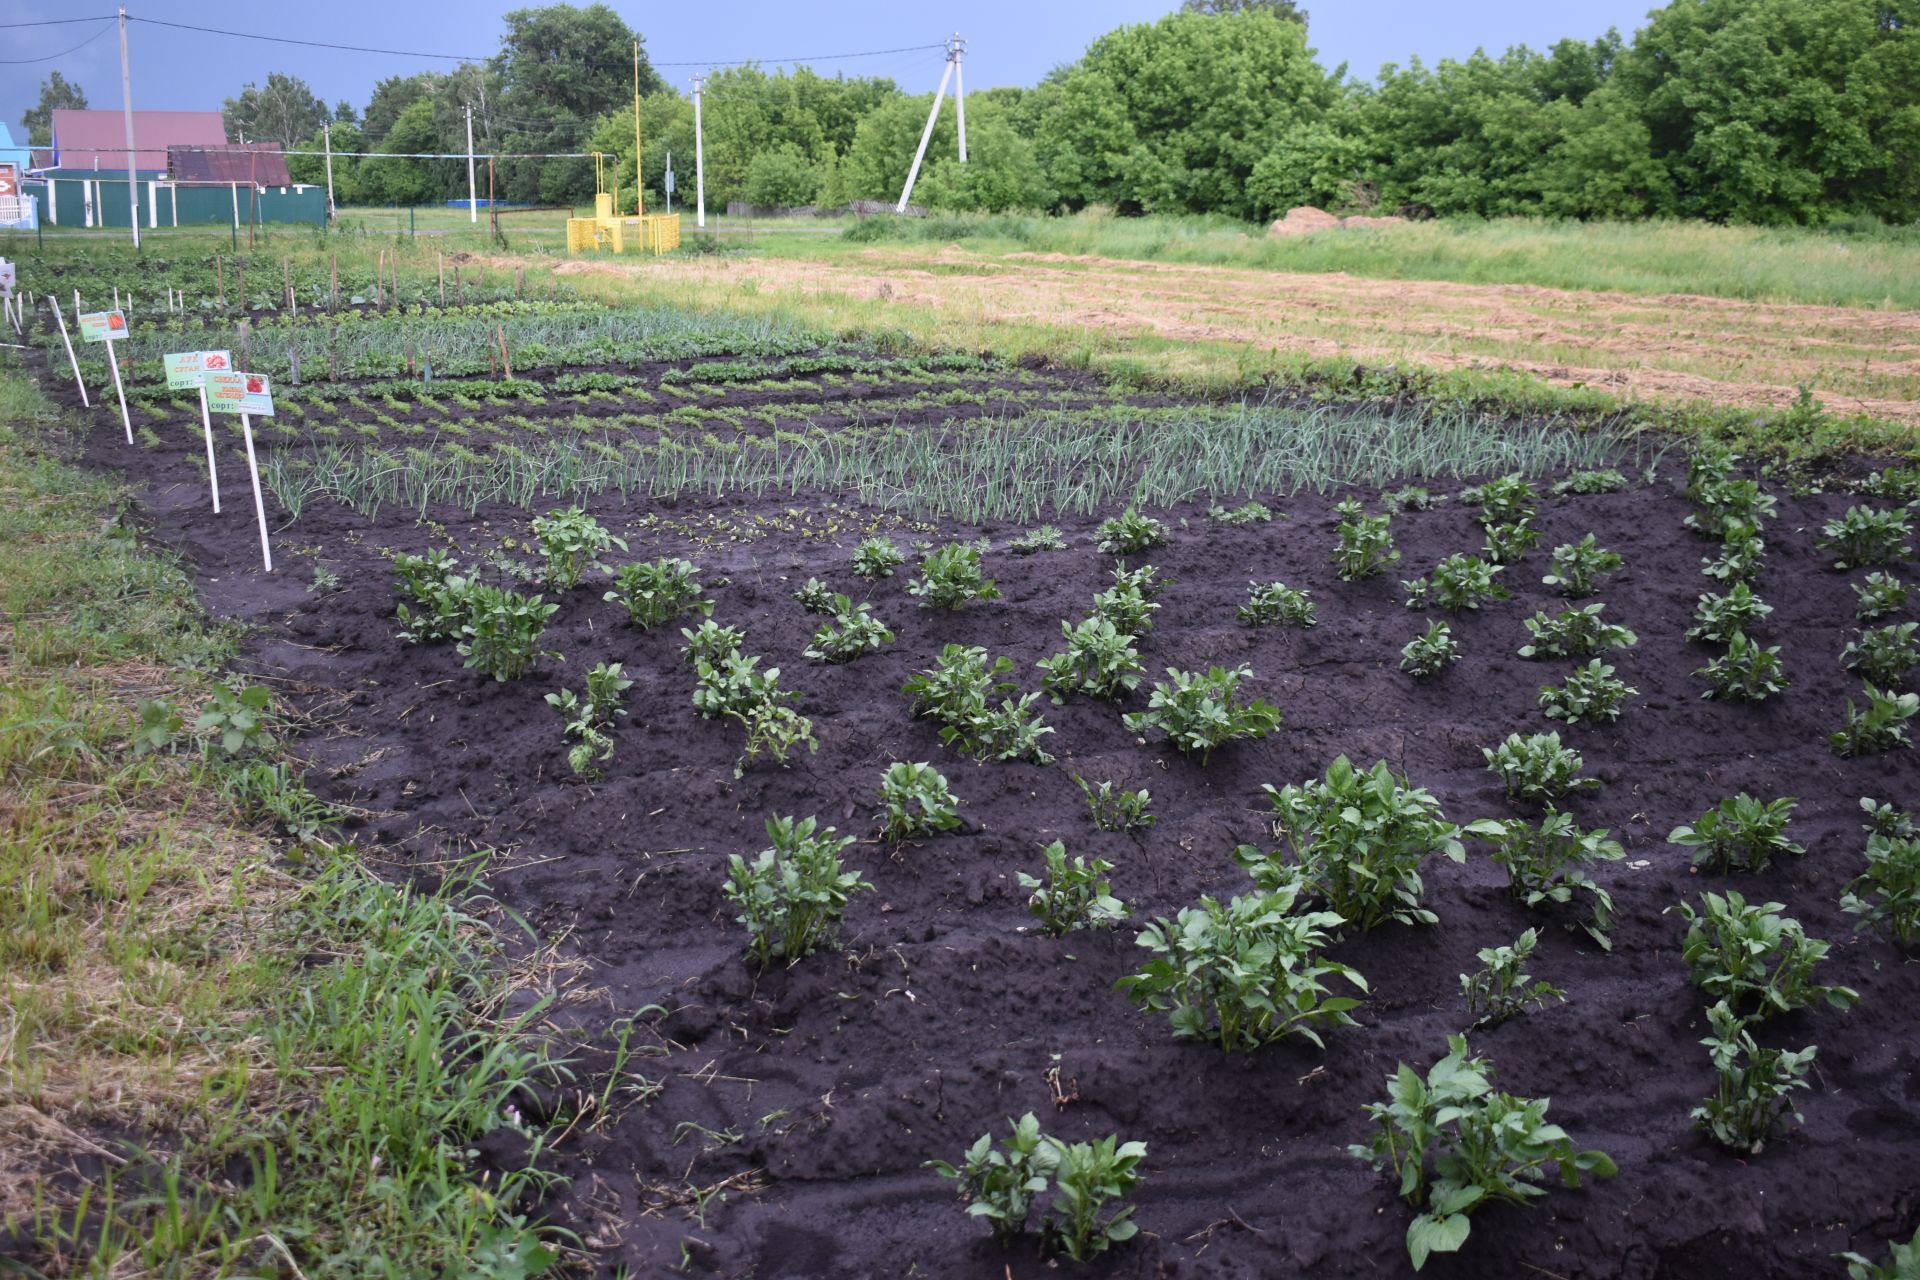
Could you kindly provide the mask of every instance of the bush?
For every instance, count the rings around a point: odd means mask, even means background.
[[[805,612],[830,615],[836,611],[836,596],[831,587],[817,579],[811,577],[803,585],[792,592],[792,597]]]
[[[1375,1129],[1368,1144],[1350,1146],[1349,1154],[1396,1175],[1401,1196],[1420,1211],[1406,1232],[1409,1255],[1416,1272],[1433,1252],[1457,1252],[1470,1235],[1469,1215],[1487,1204],[1527,1205],[1542,1194],[1547,1164],[1556,1165],[1563,1184],[1578,1188],[1582,1175],[1612,1176],[1618,1171],[1612,1159],[1599,1150],[1578,1151],[1563,1129],[1546,1121],[1548,1099],[1529,1099],[1493,1091],[1493,1068],[1488,1059],[1470,1056],[1465,1036],[1449,1036],[1449,1052],[1423,1077],[1404,1062],[1387,1079],[1388,1099],[1365,1107]]]
[[[1684,526],[1706,538],[1724,540],[1735,526],[1744,525],[1757,532],[1774,513],[1777,503],[1773,496],[1764,492],[1756,481],[1721,478],[1702,483],[1690,490],[1688,495],[1697,511],[1686,518]]]
[[[750,864],[738,854],[729,857],[729,879],[722,893],[741,913],[736,920],[749,930],[749,956],[764,970],[777,958],[795,963],[833,935],[852,893],[873,888],[856,872],[845,871],[840,855],[853,841],[851,837],[836,838],[834,828],[817,829],[817,818],[774,817],[765,826],[772,844]]]
[[[1847,987],[1814,985],[1812,971],[1828,954],[1829,944],[1807,936],[1798,921],[1783,914],[1783,903],[1748,904],[1742,895],[1730,891],[1724,895],[1703,892],[1698,913],[1687,902],[1671,907],[1689,921],[1682,952],[1693,981],[1713,1001],[1724,1002],[1736,1015],[1756,1021],[1807,1006],[1821,998],[1837,1009],[1846,1009],[1858,1000],[1857,992]]]
[[[1343,923],[1336,913],[1299,910],[1300,884],[1294,883],[1221,902],[1203,896],[1195,907],[1183,908],[1173,920],[1162,918],[1146,926],[1136,941],[1155,954],[1140,973],[1121,978],[1116,985],[1143,1008],[1168,1014],[1175,1037],[1212,1040],[1224,1051],[1249,1050],[1296,1034],[1323,1048],[1320,1029],[1355,1024],[1347,1012],[1363,1002],[1355,997],[1329,997],[1326,980],[1337,976],[1364,993],[1367,985],[1356,971],[1318,955],[1329,941],[1326,930]]]
[[[457,639],[467,611],[466,599],[472,585],[471,580],[457,575],[458,563],[445,550],[436,548],[418,556],[398,552],[392,559],[402,590],[424,611],[416,618],[403,602],[397,607],[396,616],[401,624],[400,639],[410,643]]]
[[[1130,636],[1143,636],[1152,629],[1153,614],[1161,608],[1156,598],[1169,580],[1157,580],[1157,569],[1149,564],[1130,571],[1123,565],[1116,565],[1113,585],[1094,597],[1092,616],[1112,623],[1117,630]]]
[[[1442,608],[1455,612],[1478,609],[1482,603],[1509,598],[1510,591],[1494,579],[1504,566],[1490,564],[1477,557],[1455,554],[1444,558],[1437,564],[1430,581],[1423,579],[1409,585],[1409,607],[1421,608],[1430,600]]]
[[[1297,878],[1346,922],[1365,931],[1385,922],[1434,923],[1438,918],[1419,904],[1424,890],[1418,869],[1428,856],[1437,852],[1460,864],[1466,861],[1459,828],[1445,819],[1435,798],[1379,761],[1369,770],[1359,770],[1343,755],[1333,762],[1322,779],[1280,788],[1264,786],[1290,861],[1241,845],[1235,856],[1263,888],[1276,886]]]
[[[1769,868],[1776,857],[1805,855],[1805,847],[1787,838],[1786,831],[1797,802],[1793,797],[1781,797],[1765,803],[1743,792],[1708,810],[1694,824],[1675,827],[1668,837],[1669,843],[1695,849],[1694,865],[1715,872],[1760,872]]]
[[[984,1135],[971,1146],[959,1167],[940,1160],[926,1163],[940,1176],[958,1184],[970,1216],[987,1219],[996,1237],[1004,1244],[1023,1231],[1039,1199],[1053,1183],[1053,1199],[1044,1222],[1047,1240],[1070,1260],[1081,1262],[1137,1235],[1132,1206],[1122,1203],[1116,1212],[1108,1214],[1107,1203],[1130,1194],[1142,1180],[1137,1167],[1147,1154],[1146,1143],[1119,1143],[1117,1134],[1091,1143],[1069,1144],[1041,1133],[1037,1119],[1030,1113],[1011,1123],[1013,1134],[995,1151],[990,1135]]]
[[[1240,683],[1254,675],[1250,667],[1243,665],[1231,670],[1212,666],[1204,675],[1167,668],[1168,682],[1155,681],[1147,710],[1123,715],[1124,726],[1140,735],[1157,728],[1184,754],[1198,754],[1203,767],[1214,750],[1230,741],[1263,738],[1283,723],[1278,709],[1259,699],[1243,703],[1237,700]]]
[[[1536,494],[1530,482],[1520,473],[1513,473],[1464,490],[1459,495],[1462,502],[1479,508],[1479,519],[1484,527],[1530,521],[1537,510]]]
[[[791,141],[756,151],[747,167],[743,191],[748,203],[759,208],[786,208],[812,205],[820,188],[820,176],[801,148]]]
[[[1908,589],[1899,579],[1883,572],[1873,572],[1862,581],[1851,586],[1857,597],[1856,617],[1862,622],[1871,622],[1903,608],[1908,600]]]
[[[832,599],[832,618],[816,630],[808,647],[803,651],[804,656],[831,663],[844,663],[878,651],[894,641],[894,633],[872,614],[870,606],[864,602],[855,605],[845,594],[836,594]]]
[[[1486,529],[1483,550],[1485,557],[1496,564],[1504,565],[1516,563],[1539,541],[1540,533],[1528,519],[1510,523],[1489,525]]]

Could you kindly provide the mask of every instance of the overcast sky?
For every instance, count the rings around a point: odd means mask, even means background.
[[[1151,20],[1175,7],[1175,0],[973,0],[963,5],[901,5],[895,0],[843,0],[830,4],[735,0],[721,4],[613,5],[644,34],[649,57],[681,89],[697,67],[661,65],[743,59],[808,59],[819,71],[893,76],[908,92],[927,92],[937,84],[943,56],[936,50],[824,61],[821,56],[934,44],[957,28],[968,39],[967,76],[970,87],[1030,85],[1057,64],[1074,61],[1100,33],[1124,23]],[[1521,42],[1540,49],[1567,35],[1589,40],[1614,25],[1630,36],[1649,8],[1649,0],[1468,0],[1445,5],[1426,0],[1308,0],[1310,41],[1329,68],[1345,61],[1352,73],[1370,78],[1383,62],[1468,56],[1478,46],[1495,53]],[[457,65],[445,60],[346,52],[215,36],[135,22],[129,25],[134,105],[151,109],[216,109],[247,82],[277,70],[300,76],[331,104],[345,97],[363,109],[375,81],[386,76]],[[521,5],[513,0],[332,0],[324,4],[293,4],[278,0],[135,0],[128,8],[135,16],[252,33],[420,52],[484,56],[495,51],[502,28],[496,15]],[[51,68],[83,86],[94,108],[120,107],[118,48],[113,22],[0,29],[0,112],[21,140],[20,118]],[[110,11],[104,0],[0,0],[0,25]]]

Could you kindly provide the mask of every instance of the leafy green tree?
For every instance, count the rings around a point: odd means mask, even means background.
[[[416,159],[379,158],[362,161],[358,174],[360,198],[367,203],[417,204],[444,199],[444,183],[430,166],[432,162]],[[407,153],[433,153],[439,150],[440,141],[434,118],[434,105],[431,98],[420,97],[402,111],[390,128],[380,147],[384,151]]]
[[[346,154],[364,149],[360,127],[351,121],[332,124],[331,141],[335,156],[333,164],[335,207],[366,203],[358,168],[363,162]],[[310,183],[324,186],[328,178],[324,154],[288,155],[287,160],[290,175],[296,183]],[[323,152],[327,139],[317,130],[313,135],[299,142],[295,150]]]
[[[820,188],[820,178],[804,152],[793,142],[784,142],[757,155],[749,162],[745,185],[745,197],[749,204],[759,207],[791,207],[811,204]]]
[[[23,113],[22,121],[30,147],[51,145],[51,120],[54,109],[87,109],[88,101],[83,90],[65,79],[60,71],[54,70],[41,85],[38,103]]]
[[[1336,97],[1336,82],[1314,62],[1302,23],[1283,20],[1263,5],[1227,15],[1179,12],[1152,24],[1123,27],[1096,40],[1083,59],[1060,78],[1058,96],[1039,126],[1036,142],[1051,179],[1069,208],[1104,201],[1127,211],[1215,211],[1248,218],[1256,211],[1248,186],[1255,165],[1290,134],[1321,119]]]
[[[430,72],[423,72],[409,77],[393,76],[385,78],[376,84],[362,121],[363,137],[370,146],[379,148],[402,112],[415,101],[430,94],[439,78]]]
[[[267,142],[289,148],[298,140],[309,136],[331,118],[327,106],[302,79],[273,71],[267,77],[264,85],[246,84],[239,95],[225,100],[222,110],[223,122],[230,141]]]
[[[1304,26],[1308,20],[1308,12],[1300,8],[1294,0],[1183,0],[1180,12],[1204,15],[1227,15],[1258,11],[1266,12],[1283,20],[1298,22]]]
[[[498,89],[486,108],[486,134],[504,150],[532,154],[576,153],[604,115],[624,108],[630,121],[635,88],[634,43],[642,38],[607,4],[579,6],[560,4],[508,11],[500,51],[486,67]],[[496,194],[504,198],[564,204],[591,194],[594,168],[590,159],[531,159],[502,161],[496,167]],[[642,39],[638,67],[638,90],[644,97],[665,87],[647,58]],[[482,129],[482,105],[474,100],[477,132]]]

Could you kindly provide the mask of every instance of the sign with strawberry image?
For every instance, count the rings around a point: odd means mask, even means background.
[[[225,351],[195,351],[179,353],[169,353],[164,356],[168,388],[172,390],[198,388],[206,373],[227,371],[231,368],[230,353]]]
[[[274,411],[270,381],[267,375],[239,372],[210,372],[205,373],[205,385],[210,409],[214,411],[272,417]]]

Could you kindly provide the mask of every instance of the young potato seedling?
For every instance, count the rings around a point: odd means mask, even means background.
[[[1813,969],[1828,955],[1829,943],[1808,937],[1798,921],[1785,915],[1782,903],[1749,904],[1738,892],[1702,893],[1700,911],[1683,902],[1671,907],[1689,922],[1682,953],[1695,985],[1702,989],[1710,1000],[1725,1002],[1736,1015],[1754,1021],[1802,1008],[1820,999],[1843,1011],[1856,1003],[1859,994],[1848,987],[1816,985],[1812,980]]]
[[[1510,891],[1526,908],[1568,904],[1577,889],[1592,900],[1592,915],[1584,930],[1606,951],[1612,947],[1607,931],[1611,927],[1613,902],[1610,894],[1592,879],[1586,868],[1598,862],[1621,860],[1625,856],[1622,844],[1608,838],[1608,829],[1580,830],[1568,814],[1549,810],[1536,825],[1523,819],[1483,820],[1470,824],[1465,832],[1494,844],[1492,860],[1508,872]]]
[[[1639,692],[1613,676],[1614,668],[1595,659],[1569,673],[1562,685],[1549,685],[1542,688],[1538,701],[1548,717],[1572,724],[1580,722],[1610,723],[1618,720],[1626,699]]]
[[[620,604],[627,610],[630,621],[642,630],[649,630],[685,615],[710,616],[714,602],[703,597],[698,567],[691,562],[677,558],[666,558],[648,563],[629,563],[614,571],[614,588],[603,595],[607,602]]]
[[[547,560],[545,578],[546,584],[556,590],[567,591],[577,585],[588,562],[613,546],[626,551],[627,543],[606,530],[582,508],[575,507],[551,512],[532,521],[532,529]]]
[[[1125,904],[1111,894],[1108,875],[1113,865],[1096,857],[1090,862],[1080,855],[1068,860],[1063,841],[1054,841],[1043,850],[1047,878],[1043,879],[1018,871],[1015,876],[1021,889],[1029,892],[1028,911],[1040,921],[1044,932],[1059,938],[1076,929],[1104,929],[1127,919],[1131,913]]]
[[[1787,837],[1786,832],[1797,800],[1787,795],[1765,803],[1743,791],[1708,810],[1694,823],[1673,828],[1667,842],[1696,850],[1693,865],[1712,872],[1759,872],[1769,869],[1776,857],[1804,856],[1805,848]]]
[[[828,585],[815,578],[809,578],[807,582],[793,592],[792,597],[808,613],[831,615],[836,611],[836,595]]]
[[[1486,526],[1483,554],[1492,563],[1505,566],[1519,562],[1539,542],[1540,532],[1528,519]]]
[[[982,576],[980,548],[972,544],[954,543],[932,550],[922,560],[921,577],[908,581],[908,593],[921,598],[923,609],[956,610],[969,601],[998,599],[1001,595],[994,582]]]
[[[1390,515],[1367,516],[1358,501],[1348,499],[1336,505],[1335,511],[1339,519],[1334,560],[1338,575],[1343,581],[1354,582],[1378,576],[1390,565],[1399,561],[1401,555],[1393,546]]]
[[[1219,505],[1211,506],[1208,517],[1218,523],[1239,527],[1272,521],[1272,511],[1263,504],[1256,501],[1250,501],[1240,507],[1229,509]]]
[[[1144,671],[1131,635],[1118,629],[1111,620],[1095,616],[1087,618],[1076,626],[1061,622],[1066,648],[1037,664],[1043,672],[1042,685],[1057,706],[1065,703],[1068,697],[1076,693],[1099,699],[1120,700],[1138,686]]]
[[[1150,729],[1159,729],[1182,753],[1198,756],[1203,767],[1215,749],[1231,741],[1264,738],[1283,723],[1280,710],[1260,699],[1242,702],[1237,698],[1240,684],[1254,675],[1250,667],[1243,665],[1230,669],[1213,666],[1204,674],[1167,668],[1168,682],[1155,681],[1146,711],[1123,715],[1125,727],[1144,736]]]
[[[482,670],[501,683],[519,678],[538,658],[560,658],[560,654],[538,648],[548,620],[559,605],[543,603],[541,596],[524,596],[513,591],[475,583],[466,596],[467,611],[456,648],[465,660],[464,666]]]
[[[1911,527],[1905,510],[1853,506],[1841,517],[1824,523],[1820,548],[1837,553],[1833,567],[1837,570],[1866,566],[1897,563],[1913,554],[1909,542]]]
[[[892,764],[882,775],[880,794],[886,817],[882,832],[886,839],[895,841],[957,829],[961,824],[957,809],[958,802],[950,791],[948,780],[929,763],[900,761]]]
[[[1747,525],[1757,532],[1775,512],[1778,501],[1752,480],[1719,479],[1709,483],[1703,483],[1688,493],[1697,511],[1685,518],[1684,525],[1701,536],[1722,541],[1734,525]]]
[[[1524,1012],[1529,1004],[1544,1007],[1550,999],[1565,1000],[1565,991],[1544,981],[1536,982],[1522,970],[1537,945],[1537,931],[1529,927],[1511,945],[1481,949],[1476,954],[1483,968],[1469,974],[1459,974],[1462,993],[1469,1014],[1478,1016],[1474,1026],[1496,1025]]]
[[[1074,780],[1087,800],[1095,825],[1103,831],[1126,832],[1144,830],[1154,825],[1156,818],[1149,810],[1150,794],[1146,789],[1134,790],[1116,789],[1112,781],[1103,781],[1096,787],[1076,774]]]
[[[1849,642],[1841,654],[1841,664],[1867,681],[1880,685],[1894,685],[1920,664],[1920,642],[1916,642],[1915,633],[1920,630],[1920,624],[1909,622],[1864,629],[1856,640]]]
[[[1846,711],[1842,727],[1828,736],[1834,753],[1844,758],[1880,753],[1911,746],[1908,724],[1920,710],[1920,694],[1883,691],[1868,683],[1863,685],[1864,707],[1857,706],[1852,698],[1846,699]]]
[[[1408,642],[1401,650],[1401,669],[1417,679],[1427,679],[1440,673],[1459,660],[1459,649],[1448,624],[1440,621],[1433,621],[1424,634]]]
[[[803,651],[804,656],[831,663],[845,663],[880,650],[894,641],[894,633],[871,613],[871,608],[865,601],[856,605],[845,594],[835,594],[832,603],[832,618],[817,629],[809,646]]]
[[[1252,626],[1263,626],[1277,624],[1311,628],[1317,624],[1317,607],[1306,590],[1292,588],[1277,581],[1264,584],[1250,581],[1248,589],[1248,602],[1238,608],[1237,617]]]
[[[1528,659],[1563,658],[1589,658],[1616,649],[1632,647],[1637,643],[1637,635],[1626,627],[1604,621],[1602,616],[1606,606],[1602,603],[1595,603],[1549,615],[1542,610],[1523,622],[1532,640],[1517,651],[1520,657]]]
[[[1912,817],[1888,804],[1881,804],[1864,797],[1860,803],[1867,816],[1866,871],[1847,885],[1840,904],[1843,910],[1858,918],[1856,930],[1885,929],[1898,946],[1910,949],[1920,945],[1920,844]]]
[[[1883,572],[1875,572],[1868,575],[1862,582],[1853,584],[1852,589],[1857,597],[1856,618],[1863,622],[1875,621],[1905,607],[1908,599],[1908,588],[1897,578]]]
[[[1095,536],[1095,544],[1098,550],[1108,554],[1126,555],[1140,552],[1165,544],[1170,536],[1167,526],[1153,517],[1145,516],[1130,508],[1120,516],[1107,519],[1098,526]]]
[[[890,539],[876,536],[864,539],[857,546],[852,558],[852,571],[856,576],[869,580],[891,577],[895,569],[905,563],[906,558]]]
[[[1745,582],[1737,582],[1723,595],[1704,593],[1698,598],[1694,625],[1686,631],[1688,641],[1730,643],[1734,635],[1749,633],[1757,622],[1773,612],[1773,608],[1758,597]]]
[[[1464,490],[1459,495],[1462,502],[1479,508],[1478,518],[1484,527],[1532,520],[1537,508],[1536,495],[1532,485],[1522,474],[1515,472]]]
[[[1707,1010],[1712,1034],[1700,1042],[1708,1048],[1716,1074],[1715,1091],[1690,1115],[1694,1128],[1704,1129],[1719,1144],[1737,1152],[1756,1156],[1788,1115],[1798,1124],[1805,1121],[1791,1102],[1791,1091],[1809,1088],[1805,1077],[1817,1053],[1817,1045],[1794,1051],[1761,1047],[1724,1000]]]
[[[1582,598],[1594,594],[1601,580],[1620,569],[1624,560],[1619,554],[1599,547],[1594,534],[1590,532],[1578,543],[1562,544],[1552,551],[1552,569],[1542,580],[1543,584],[1557,589],[1561,595],[1571,598]]]
[[[1489,771],[1500,777],[1511,801],[1537,807],[1550,807],[1577,791],[1596,789],[1601,785],[1599,780],[1580,776],[1585,763],[1577,753],[1562,744],[1558,732],[1525,736],[1512,734],[1496,748],[1482,749]]]
[[[844,869],[840,854],[853,843],[852,837],[837,837],[833,827],[819,828],[816,818],[774,817],[765,826],[772,845],[750,863],[739,854],[730,855],[728,879],[722,890],[728,901],[742,913],[736,918],[749,933],[748,956],[764,971],[777,959],[793,964],[831,938],[853,893],[873,888],[858,873]]]
[[[1735,633],[1729,642],[1727,653],[1711,660],[1693,674],[1706,677],[1709,687],[1702,698],[1748,702],[1759,702],[1785,691],[1790,683],[1782,668],[1779,646],[1762,646],[1748,639],[1744,633]]]
[[[1766,549],[1757,525],[1738,520],[1729,522],[1722,537],[1719,555],[1702,560],[1704,575],[1726,583],[1743,582],[1751,584],[1758,576],[1764,565]]]

